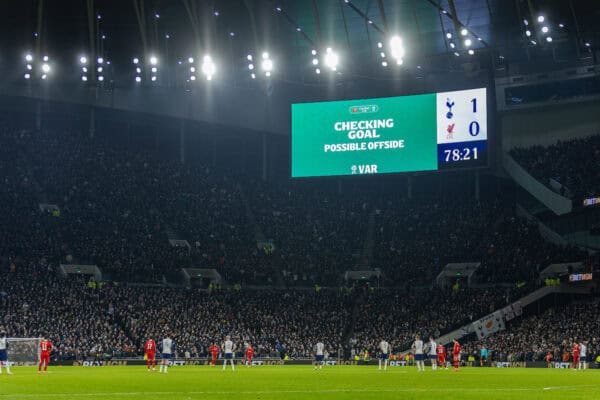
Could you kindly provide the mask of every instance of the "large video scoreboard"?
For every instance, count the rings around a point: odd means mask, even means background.
[[[398,97],[328,102],[292,104],[292,177],[331,176],[391,173],[419,171],[433,171],[442,169],[486,166],[488,154],[487,147],[488,130],[486,88]]]

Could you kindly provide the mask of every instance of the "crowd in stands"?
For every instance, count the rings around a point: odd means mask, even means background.
[[[550,361],[555,362],[572,361],[572,351],[574,343],[587,343],[588,355],[588,362],[592,363],[596,356],[600,354],[600,299],[597,298],[549,309],[539,315],[524,317],[509,323],[506,330],[495,334],[480,341],[471,342],[463,346],[463,355],[478,355],[480,346],[486,346],[493,361]]]
[[[562,141],[550,146],[534,146],[526,148],[518,148],[511,150],[511,154],[520,165],[542,183],[548,185],[551,178],[562,185],[564,189],[558,189],[565,195],[569,194],[578,200],[591,197],[596,197],[600,195],[600,172],[597,167],[600,163],[600,135],[593,135],[588,137]]]

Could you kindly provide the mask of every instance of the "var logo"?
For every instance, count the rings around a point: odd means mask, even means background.
[[[375,163],[370,165],[353,165],[351,168],[352,174],[374,174],[378,173],[378,167]]]

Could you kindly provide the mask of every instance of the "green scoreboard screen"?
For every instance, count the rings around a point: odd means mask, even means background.
[[[477,167],[487,165],[487,105],[486,88],[468,90],[398,97],[328,102],[292,104],[292,177],[330,176],[372,174],[435,170],[460,167]]]

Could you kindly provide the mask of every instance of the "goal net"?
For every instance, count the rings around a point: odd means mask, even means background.
[[[24,362],[37,362],[39,359],[39,345],[42,338],[8,338],[9,345],[8,350],[8,361],[17,363]]]

